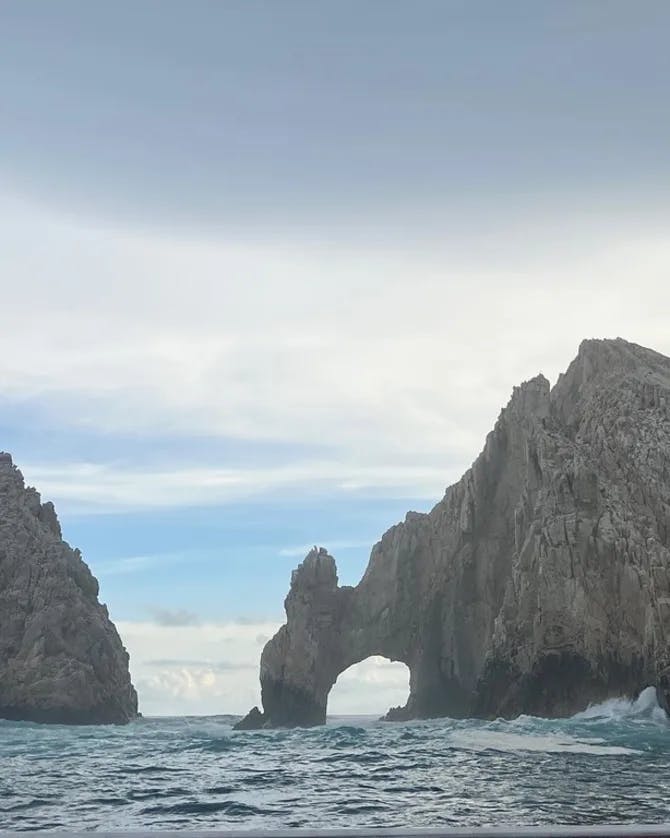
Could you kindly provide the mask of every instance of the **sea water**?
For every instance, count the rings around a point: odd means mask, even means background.
[[[124,727],[72,727],[0,722],[0,829],[266,829],[284,827],[342,827],[537,824],[655,823],[670,820],[670,725],[649,688],[636,701],[612,700],[565,720],[549,720],[524,716],[514,720],[436,720],[389,724],[367,717],[333,717],[323,728],[248,732],[233,732],[234,717],[146,718]]]

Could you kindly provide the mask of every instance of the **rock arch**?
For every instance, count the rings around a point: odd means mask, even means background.
[[[268,726],[311,726],[325,723],[329,693],[341,673],[372,656],[379,656],[406,664],[409,670],[410,694],[406,706],[390,709],[387,718],[396,719],[445,715],[463,715],[466,707],[457,680],[442,671],[439,644],[426,642],[426,616],[435,627],[438,621],[430,618],[430,606],[418,613],[410,604],[420,600],[426,592],[412,591],[393,584],[383,586],[375,568],[379,567],[390,582],[387,548],[400,555],[408,556],[405,530],[398,526],[374,548],[368,571],[357,587],[339,586],[334,558],[323,548],[314,548],[292,574],[290,591],[285,601],[287,622],[265,646],[261,656],[260,676],[263,713],[256,709],[240,724],[241,728]],[[410,573],[406,581],[423,587],[420,575]],[[417,523],[428,516],[411,515]]]
[[[273,725],[317,725],[325,722],[329,694],[339,675],[349,668],[373,655],[380,655],[392,660],[407,662],[402,644],[383,636],[378,627],[360,608],[360,599],[355,588],[338,586],[335,560],[322,548],[314,548],[292,574],[291,587],[285,602],[287,622],[266,645],[261,656],[261,679],[262,701],[266,716]]]
[[[293,574],[286,605],[287,622],[262,651],[260,674],[264,713],[256,709],[241,726],[313,725],[325,722],[328,693],[341,671],[373,654],[404,662],[411,672],[408,704],[389,713],[389,718],[542,715],[568,715],[609,697],[634,694],[655,683],[660,704],[670,711],[670,432],[666,408],[670,401],[670,358],[618,339],[583,341],[577,357],[551,390],[542,374],[516,388],[474,464],[428,514],[410,513],[374,546],[363,578],[356,587],[339,587],[334,559],[323,549],[314,548]]]

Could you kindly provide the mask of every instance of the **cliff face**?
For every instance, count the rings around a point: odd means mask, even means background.
[[[294,573],[286,602],[287,622],[263,649],[260,672],[264,713],[253,718],[256,725],[303,725],[324,723],[328,692],[343,669],[374,654],[405,662],[410,670],[410,694],[407,706],[391,710],[388,717],[566,715],[611,696],[634,693],[656,683],[659,699],[668,708],[670,655],[670,359],[619,339],[582,342],[578,356],[552,390],[542,375],[516,388],[473,466],[428,514],[409,513],[404,522],[391,528],[373,548],[367,570],[356,588],[338,587],[334,559],[323,550],[313,550]]]
[[[52,503],[43,503],[35,489],[25,487],[21,473],[14,467],[10,455],[2,453],[0,457],[0,718],[70,724],[125,723],[137,716],[137,697],[130,680],[127,654],[105,607],[98,602],[98,584],[77,550],[73,550],[62,540],[60,527]]]

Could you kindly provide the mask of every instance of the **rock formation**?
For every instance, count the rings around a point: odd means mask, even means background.
[[[7,453],[0,455],[0,718],[44,722],[78,724],[125,723],[137,716],[137,697],[130,680],[127,654],[105,607],[98,602],[98,584],[78,552],[64,542],[53,504],[42,503],[38,491],[24,486],[23,478]]]
[[[262,651],[260,672],[263,709],[252,720],[259,726],[323,724],[329,691],[342,671],[373,654],[406,663],[411,673],[408,705],[392,710],[387,718],[542,715],[565,716],[612,696],[633,695],[652,683],[667,710],[670,697],[670,358],[620,339],[583,341],[577,357],[554,387],[541,375],[515,389],[474,465],[428,514],[410,513],[374,546],[366,572],[357,587],[338,587],[335,560],[323,550],[313,550],[293,574],[286,604],[287,622]]]

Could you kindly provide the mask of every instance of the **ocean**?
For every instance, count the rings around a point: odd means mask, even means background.
[[[612,700],[565,720],[549,720],[523,716],[513,721],[435,720],[388,724],[369,717],[334,717],[322,728],[249,732],[232,731],[233,717],[146,718],[124,727],[69,727],[0,721],[0,830],[70,829],[103,830],[321,827],[528,825],[539,824],[656,823],[670,820],[670,725],[650,688],[635,701]]]

